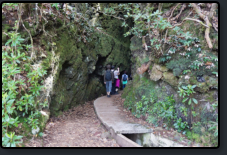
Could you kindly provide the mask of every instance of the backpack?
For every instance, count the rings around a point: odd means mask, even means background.
[[[127,78],[125,73],[123,76],[123,81],[127,81]]]
[[[107,69],[105,76],[106,81],[111,81],[112,79],[111,71],[108,71]]]

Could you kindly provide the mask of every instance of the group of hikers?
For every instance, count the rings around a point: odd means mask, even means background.
[[[106,84],[107,97],[110,97],[110,95],[120,94],[118,92],[120,88],[120,83],[119,74],[120,76],[119,66],[115,71],[115,66],[107,65],[107,69],[104,74],[104,84]],[[126,75],[126,71],[125,70],[123,76],[122,74],[122,79],[121,79],[123,87],[122,86],[123,90],[125,88],[129,78],[127,74]]]

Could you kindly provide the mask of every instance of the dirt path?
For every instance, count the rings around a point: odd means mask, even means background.
[[[80,105],[69,110],[65,112],[60,116],[56,118],[51,118],[48,122],[44,131],[44,134],[42,138],[36,138],[33,140],[28,140],[25,144],[26,147],[120,147],[116,142],[110,135],[106,129],[101,123],[94,111],[93,101],[88,101],[84,105]],[[193,144],[189,144],[187,138],[183,135],[173,130],[174,129],[166,130],[165,128],[152,126],[150,123],[146,122],[146,118],[137,118],[133,116],[131,112],[125,109],[123,105],[124,101],[121,97],[121,91],[120,94],[111,96],[114,100],[114,104],[119,106],[119,110],[124,113],[129,121],[147,126],[153,129],[153,133],[157,136],[161,136],[172,140],[177,142],[185,146],[193,146]]]
[[[84,104],[74,108],[66,112],[62,116],[55,118],[51,118],[49,122],[47,123],[43,138],[41,139],[37,138],[32,140],[25,144],[26,147],[55,147],[119,147],[115,140],[111,138],[105,127],[101,123],[97,117],[95,113],[93,105],[93,100]]]

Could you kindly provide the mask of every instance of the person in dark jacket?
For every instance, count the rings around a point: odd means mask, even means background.
[[[112,67],[109,65],[107,65],[107,69],[105,73],[104,74],[104,84],[106,84],[107,97],[110,97],[111,87],[112,89],[112,84],[114,81],[114,76],[113,72],[111,72],[110,68]]]

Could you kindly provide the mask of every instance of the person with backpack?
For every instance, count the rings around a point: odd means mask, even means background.
[[[107,69],[105,73],[104,74],[104,84],[106,84],[107,97],[110,97],[111,87],[112,89],[112,84],[114,81],[114,76],[113,72],[111,72],[110,68],[112,67],[109,65],[107,65]]]
[[[123,90],[126,86],[128,79],[128,74],[127,76],[126,71],[124,71],[124,74],[122,76],[122,80],[123,88],[122,86]]]

